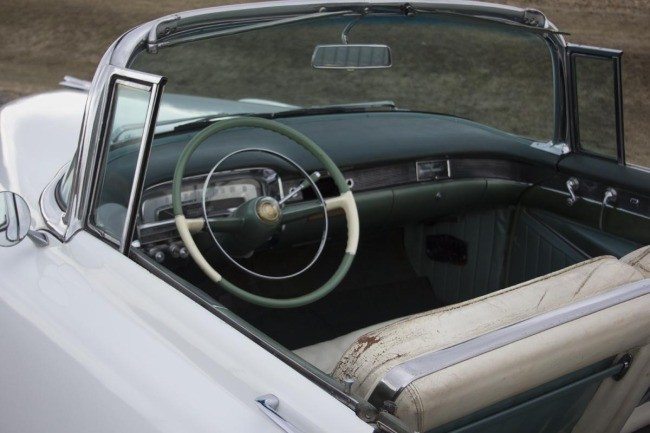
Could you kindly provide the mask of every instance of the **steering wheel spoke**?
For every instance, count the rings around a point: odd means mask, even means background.
[[[244,221],[243,218],[231,216],[219,217],[209,218],[208,222],[212,231],[220,233],[235,233],[242,230]],[[203,231],[206,227],[204,218],[188,218],[186,221],[190,233],[197,233]]]
[[[282,211],[282,224],[285,224],[309,218],[314,215],[323,213],[323,203],[311,201],[309,202],[298,203],[287,205],[286,204]]]

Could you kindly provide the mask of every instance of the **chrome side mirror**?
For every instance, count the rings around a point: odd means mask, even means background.
[[[16,245],[26,237],[30,231],[31,217],[29,207],[22,197],[12,192],[5,191],[0,193],[0,247],[8,247]]]

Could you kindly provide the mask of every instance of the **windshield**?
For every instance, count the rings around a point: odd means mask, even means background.
[[[396,109],[443,114],[465,118],[508,132],[541,141],[548,141],[553,137],[554,117],[553,67],[549,47],[541,36],[521,28],[458,17],[427,15],[413,17],[397,16],[335,17],[274,27],[172,46],[153,54],[143,51],[134,59],[131,68],[164,76],[169,78],[157,123],[211,114],[268,113],[307,107],[369,103],[374,106],[392,106]],[[384,44],[391,48],[392,67],[379,69],[320,69],[312,67],[312,58],[316,45],[341,44],[342,32],[351,24],[347,37],[349,44]]]

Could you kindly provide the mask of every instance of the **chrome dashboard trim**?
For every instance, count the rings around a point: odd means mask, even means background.
[[[420,182],[436,180],[452,179],[451,165],[451,161],[448,159],[433,159],[431,160],[419,160],[415,162],[416,181]],[[436,175],[432,177],[423,177],[421,171],[421,167],[426,164],[433,164],[437,163],[444,164],[446,169],[446,174],[440,176]]]
[[[377,407],[381,407],[385,401],[395,401],[403,390],[413,382],[452,366],[567,323],[634,299],[650,294],[650,278],[620,286],[612,290],[530,318],[479,336],[447,348],[423,354],[390,368],[373,390],[369,398],[369,402]]]

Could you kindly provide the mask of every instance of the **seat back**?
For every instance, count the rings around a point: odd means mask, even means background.
[[[575,383],[592,382],[597,384],[583,389],[578,397],[572,394],[569,403],[579,400],[584,404],[571,407],[571,414],[553,423],[542,416],[539,430],[528,424],[525,432],[569,431],[573,428],[590,428],[594,425],[584,418],[599,413],[599,406],[610,405],[618,411],[593,431],[609,431],[610,425],[622,426],[634,407],[626,402],[635,398],[631,393],[642,393],[643,381],[647,381],[648,345],[650,341],[650,282],[635,268],[612,257],[599,257],[542,277],[463,303],[409,317],[363,335],[346,351],[333,372],[335,378],[355,378],[353,390],[380,407],[388,400],[396,404],[396,415],[416,431],[471,431],[472,425],[499,415],[517,413],[518,406],[531,407],[531,400],[540,399],[546,409],[560,398],[543,398],[565,387],[577,392]],[[628,351],[636,356],[624,379],[611,387],[618,390],[625,388],[616,401],[605,401],[596,390],[622,369],[615,364]],[[512,425],[522,426],[521,419],[515,418]],[[501,422],[497,431],[508,431]],[[491,431],[485,423],[479,431]]]
[[[650,246],[646,246],[632,252],[621,258],[621,261],[635,267],[646,278],[650,278]]]

